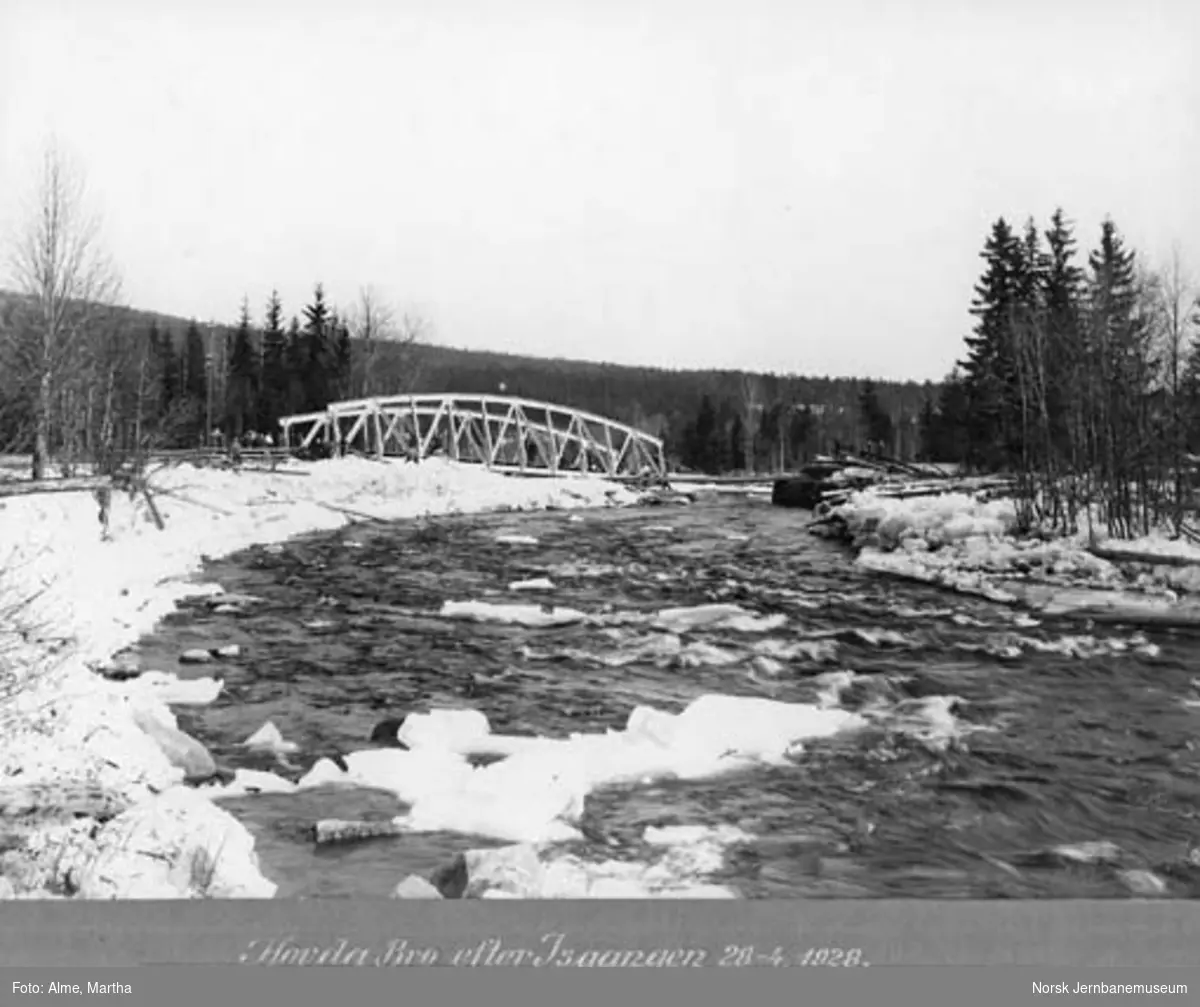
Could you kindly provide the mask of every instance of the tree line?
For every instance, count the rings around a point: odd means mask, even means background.
[[[852,378],[655,368],[524,356],[422,344],[412,349],[419,366],[419,390],[511,395],[555,402],[615,419],[662,438],[670,465],[708,473],[793,471],[816,456],[842,450],[870,450],[907,459],[916,458],[919,448],[918,421],[925,403],[938,395],[934,383],[872,381]]]
[[[369,288],[345,311],[330,305],[320,284],[299,313],[288,319],[275,292],[256,317],[246,301],[235,324],[208,324],[132,310],[121,303],[119,275],[100,247],[97,221],[85,212],[81,177],[51,148],[45,158],[33,215],[12,243],[17,295],[0,295],[0,450],[32,453],[34,474],[44,475],[51,458],[66,470],[83,460],[112,465],[134,451],[197,446],[211,439],[214,429],[229,437],[278,436],[277,421],[284,414],[321,410],[334,399],[414,391],[507,394],[549,401],[601,414],[663,437],[670,464],[705,472],[790,470],[820,453],[871,445],[883,452],[912,458],[919,450],[918,417],[937,389],[934,385],[723,371],[667,370],[452,349],[428,342],[429,326],[418,315],[398,315]]]
[[[318,282],[309,303],[285,325],[283,309],[277,290],[270,294],[261,324],[253,322],[248,302],[243,302],[238,323],[232,328],[202,327],[192,319],[178,340],[171,328],[151,320],[139,353],[139,393],[135,409],[142,422],[155,432],[161,447],[185,447],[212,439],[215,431],[224,439],[254,440],[258,436],[276,438],[280,416],[323,410],[330,401],[348,397],[355,391],[350,323],[327,303],[323,287]]]
[[[921,413],[921,450],[924,457],[958,463],[973,470],[1012,473],[1018,478],[1023,520],[1062,530],[1100,517],[1118,534],[1142,534],[1165,519],[1182,524],[1192,504],[1191,473],[1200,444],[1200,308],[1176,254],[1166,270],[1153,270],[1128,244],[1111,219],[1104,220],[1095,246],[1080,262],[1073,224],[1060,208],[1042,231],[1032,219],[1018,232],[1002,217],[993,224],[982,249],[984,267],[970,308],[976,324],[965,342],[966,354]]]

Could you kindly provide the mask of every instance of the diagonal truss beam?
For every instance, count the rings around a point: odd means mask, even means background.
[[[616,476],[646,473],[666,477],[665,453],[661,439],[617,421],[564,406],[510,396],[444,393],[440,394],[394,396],[332,402],[325,411],[287,416],[280,420],[287,446],[308,448],[323,440],[337,453],[351,451],[383,457],[403,454],[421,459],[437,454],[499,470],[553,474],[573,470]]]

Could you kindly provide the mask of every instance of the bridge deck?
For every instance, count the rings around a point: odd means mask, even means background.
[[[440,452],[456,460],[481,464],[491,469],[532,474],[558,474],[572,471],[596,473],[614,477],[645,474],[666,478],[667,469],[662,440],[627,425],[597,415],[548,403],[508,396],[445,393],[382,397],[334,402],[324,411],[283,417],[280,421],[286,447],[307,448],[322,442],[337,454],[352,450],[379,456],[404,456],[421,459]]]

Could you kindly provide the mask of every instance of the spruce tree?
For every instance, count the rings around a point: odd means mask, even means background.
[[[323,411],[330,401],[331,355],[329,351],[329,333],[330,313],[324,297],[323,285],[316,283],[312,302],[304,307],[304,367],[302,380],[304,389],[304,411]]]
[[[286,364],[286,337],[282,327],[282,306],[277,291],[273,291],[268,301],[261,341],[262,376],[257,423],[260,431],[274,436],[279,418],[287,407],[288,383]]]
[[[878,388],[874,381],[867,380],[861,385],[858,406],[861,425],[869,449],[876,452],[885,453],[890,451],[894,437],[894,426],[891,417],[883,407],[880,400]]]
[[[208,386],[208,371],[205,339],[196,321],[192,320],[187,327],[183,352],[184,370],[184,392],[187,397],[202,403],[206,401]]]
[[[156,371],[160,384],[159,398],[162,416],[168,414],[182,397],[183,391],[181,382],[180,359],[175,350],[173,333],[167,328],[160,332],[157,348],[158,357]]]
[[[711,473],[719,466],[717,438],[717,415],[711,398],[706,394],[701,399],[695,419],[685,428],[684,439],[686,465],[697,471]]]
[[[745,427],[740,411],[734,413],[731,420],[728,444],[728,451],[721,467],[725,469],[741,469],[744,463]]]
[[[238,325],[232,340],[232,349],[229,357],[226,414],[231,436],[241,437],[249,425],[254,423],[257,410],[257,399],[260,377],[258,370],[258,357],[252,332],[248,300],[244,299]]]
[[[1003,467],[1010,461],[1018,409],[1017,374],[1013,350],[1013,322],[1020,304],[1024,255],[1022,244],[1004,219],[1000,217],[994,224],[981,254],[987,266],[976,288],[971,310],[977,321],[972,334],[966,338],[968,357],[961,364],[970,405],[967,433],[972,464],[991,469]]]
[[[1193,454],[1200,454],[1200,300],[1197,300],[1191,322],[1196,331],[1187,351],[1180,392],[1183,401],[1182,406],[1184,436],[1187,450]]]
[[[348,324],[343,320],[338,320],[335,329],[334,364],[337,377],[338,393],[338,398],[349,398],[352,394],[353,366],[353,352],[350,332]]]
[[[285,356],[286,390],[286,413],[292,414],[306,411],[305,394],[305,378],[308,366],[304,337],[298,319],[294,316],[290,319]]]
[[[1072,225],[1060,208],[1055,210],[1045,234],[1046,248],[1040,267],[1042,300],[1044,311],[1045,422],[1049,427],[1053,451],[1060,462],[1071,464],[1073,456],[1073,428],[1078,426],[1079,396],[1084,391],[1079,383],[1084,350],[1080,325],[1080,304],[1083,280],[1082,270],[1075,264],[1076,246]]]

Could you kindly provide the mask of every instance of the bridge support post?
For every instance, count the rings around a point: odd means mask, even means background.
[[[378,401],[374,399],[371,402],[372,421],[374,430],[375,448],[376,458],[381,462],[385,456],[385,449],[382,418],[382,411]]]

